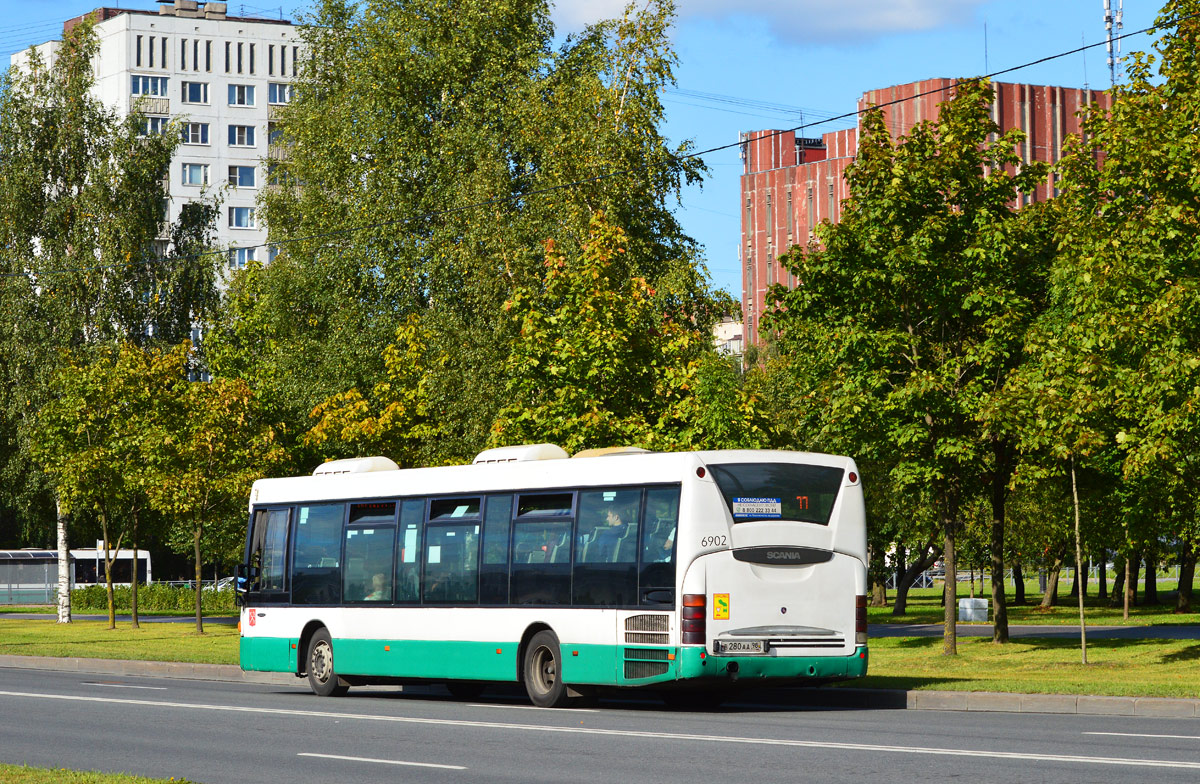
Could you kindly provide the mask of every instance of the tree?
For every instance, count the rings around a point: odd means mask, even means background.
[[[139,514],[146,505],[146,490],[151,483],[147,475],[147,454],[153,454],[159,443],[156,411],[182,375],[184,348],[167,352],[145,351],[128,343],[117,347],[102,345],[70,355],[54,379],[60,394],[40,409],[32,435],[33,453],[43,471],[54,480],[63,513],[79,510],[95,511],[99,519],[104,549],[105,582],[108,601],[109,628],[116,628],[112,586],[112,564],[126,534],[132,540],[136,564]],[[137,625],[136,570],[133,579],[133,623]]]
[[[212,301],[212,259],[194,254],[194,245],[205,240],[204,211],[185,210],[184,220],[168,228],[163,222],[164,177],[179,137],[174,133],[144,135],[139,113],[121,119],[93,95],[93,63],[98,47],[93,27],[87,20],[68,32],[49,63],[33,49],[24,67],[10,69],[0,84],[0,244],[3,249],[0,292],[0,317],[13,327],[0,334],[0,424],[5,436],[0,462],[8,504],[42,518],[56,505],[59,552],[59,620],[70,621],[65,513],[53,500],[56,491],[31,457],[30,432],[39,409],[58,393],[51,382],[59,368],[60,353],[103,342],[148,342],[165,336],[174,340]],[[165,253],[180,250],[184,255],[165,255],[157,237],[172,236]]]
[[[423,464],[467,459],[487,441],[501,401],[513,325],[503,308],[517,284],[538,274],[546,241],[553,237],[559,252],[574,257],[587,241],[591,216],[601,210],[626,232],[629,253],[616,261],[613,274],[620,282],[645,279],[663,308],[703,333],[722,308],[704,282],[694,243],[683,234],[667,203],[683,183],[700,175],[701,163],[680,156],[687,146],[671,146],[661,134],[661,89],[672,82],[673,57],[666,32],[674,11],[671,2],[650,2],[640,11],[592,27],[555,49],[546,0],[367,2],[355,7],[333,0],[321,4],[303,34],[312,57],[297,83],[296,99],[279,116],[280,141],[290,153],[273,172],[279,186],[264,194],[263,215],[281,252],[268,268],[251,273],[262,298],[232,298],[230,313],[212,330],[218,375],[252,372],[257,387],[300,433],[314,408],[354,389],[366,400],[380,383],[394,384],[380,350],[399,335],[405,356],[420,349],[427,406],[439,423],[438,438],[409,443],[409,454]],[[267,326],[267,341],[238,331],[245,322]],[[326,441],[325,455],[350,445]],[[417,343],[407,340],[414,322],[422,333]],[[255,358],[258,372],[244,370]]]
[[[261,406],[245,380],[219,378],[210,382],[181,381],[165,421],[162,444],[155,456],[155,479],[148,489],[151,502],[157,510],[175,519],[168,536],[172,546],[181,552],[192,552],[195,571],[195,617],[197,633],[203,633],[201,568],[206,554],[231,556],[244,538],[245,510],[252,483],[282,462],[285,456],[278,440],[277,428],[264,418]]]
[[[1025,329],[1037,310],[1044,260],[1025,251],[1011,204],[1045,177],[1044,167],[1026,164],[1014,175],[1019,130],[1002,134],[988,115],[992,91],[985,82],[959,82],[951,99],[941,105],[937,122],[920,123],[893,145],[880,111],[867,112],[856,161],[846,173],[851,192],[840,223],[823,225],[818,234],[822,245],[791,249],[781,260],[800,282],[791,292],[779,286],[771,290],[780,307],[764,319],[764,326],[778,333],[781,352],[803,358],[817,371],[809,388],[822,402],[824,431],[850,448],[845,451],[893,466],[891,479],[901,487],[929,488],[937,515],[946,570],[945,653],[955,654],[955,538],[965,497],[990,474],[1004,473],[997,454],[1006,435],[985,429],[980,413],[1018,359]]]

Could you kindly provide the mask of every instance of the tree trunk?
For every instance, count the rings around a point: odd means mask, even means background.
[[[1127,557],[1125,567],[1126,578],[1125,582],[1123,618],[1128,621],[1130,608],[1137,605],[1137,588],[1138,572],[1140,564],[1140,553],[1132,552]]]
[[[194,532],[193,542],[194,546],[195,604],[195,616],[196,630],[198,634],[203,634],[202,605],[202,582],[201,541],[202,529],[196,528]]]
[[[1024,606],[1026,602],[1025,580],[1021,563],[1018,561],[1014,561],[1013,566],[1014,592],[1014,597],[1013,604],[1019,606]]]
[[[992,520],[990,538],[991,598],[993,610],[993,643],[1007,643],[1009,639],[1008,621],[1005,589],[1003,576],[1004,570],[1005,505],[1007,488],[1007,473],[1003,481],[999,481],[994,475],[992,483]]]
[[[102,505],[99,510],[104,553],[103,559],[104,565],[109,629],[115,629],[115,609],[112,576],[112,569],[115,556],[114,551],[119,550],[120,542],[119,537],[116,548],[110,547],[108,517]]]
[[[935,547],[933,538],[925,543],[921,550],[922,555],[907,565],[903,572],[897,575],[896,595],[893,607],[893,615],[902,616],[906,613],[907,595],[912,585],[921,574],[933,565],[941,554],[940,549]]]
[[[1079,587],[1079,572],[1078,563],[1076,563],[1076,567],[1073,571],[1072,583],[1068,593],[1068,597],[1074,597],[1078,595]]]
[[[957,573],[955,542],[955,528],[957,520],[957,504],[953,498],[947,497],[944,502],[942,521],[944,537],[943,560],[945,568],[945,582],[943,595],[944,611],[944,628],[943,655],[950,656],[957,655],[956,625]]]
[[[1120,606],[1124,600],[1124,588],[1127,575],[1126,562],[1126,558],[1118,552],[1114,552],[1114,570],[1115,572],[1112,590],[1109,595],[1109,607],[1115,607]]]
[[[1157,549],[1146,549],[1145,554],[1144,601],[1144,605],[1159,605],[1159,601],[1157,589]]]
[[[131,622],[132,628],[139,628],[138,605],[138,536],[137,525],[138,519],[136,505],[132,510],[131,528],[133,557],[131,579]]]
[[[887,596],[886,579],[888,574],[885,556],[878,554],[873,550],[869,550],[868,555],[869,569],[868,567],[869,590],[870,597],[869,602],[871,607],[887,607]]]
[[[1060,550],[1047,576],[1047,584],[1040,605],[1043,609],[1056,606],[1059,592],[1058,584],[1060,575],[1064,560],[1061,550]]]
[[[57,623],[72,623],[71,612],[70,589],[72,567],[68,545],[67,530],[67,516],[62,509],[61,501],[56,497],[56,529],[58,556],[57,618]]]
[[[1193,611],[1191,607],[1196,563],[1196,549],[1191,542],[1186,540],[1181,543],[1179,580],[1175,613],[1189,613]]]
[[[1072,456],[1071,463],[1071,471],[1072,493],[1074,509],[1076,562],[1076,578],[1079,614],[1081,653],[1082,664],[1088,664],[1087,655],[1086,632],[1084,601],[1086,579],[1086,572],[1082,572],[1084,577],[1080,578],[1081,572],[1086,566],[1083,561],[1080,528],[1080,511],[1074,460]]]
[[[1099,599],[1102,604],[1108,599],[1107,586],[1107,554],[1105,549],[1101,548],[1099,552],[1098,587],[1098,595]]]

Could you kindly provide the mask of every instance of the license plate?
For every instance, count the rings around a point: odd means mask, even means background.
[[[764,640],[717,640],[715,643],[716,653],[737,654],[761,654],[765,652]]]

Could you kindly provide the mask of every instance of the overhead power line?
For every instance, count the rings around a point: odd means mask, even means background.
[[[642,166],[604,173],[562,184],[538,189],[519,194],[509,194],[441,210],[436,210],[396,219],[332,230],[311,235],[238,247],[242,249],[278,247],[333,238],[370,230],[391,227],[416,221],[433,219],[504,203],[538,197],[640,171],[648,167]],[[961,84],[984,81],[1109,44],[1111,39],[1106,39],[983,75],[954,80],[952,84],[873,105],[873,108],[883,108],[946,92]],[[43,271],[4,273],[1,278],[39,278],[43,276],[124,268],[138,265],[212,256],[227,256],[230,250],[218,250],[196,254],[159,258],[145,258],[137,262]],[[765,134],[760,139],[805,130],[837,121],[857,118],[868,110],[855,110]],[[1113,42],[1169,27],[1200,17],[1200,13],[1180,17],[1112,38]],[[740,141],[677,156],[677,160],[687,160],[742,146]]]

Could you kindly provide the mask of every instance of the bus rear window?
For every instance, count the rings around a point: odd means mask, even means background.
[[[708,465],[735,523],[776,519],[798,521],[827,525],[843,480],[842,468],[784,463],[744,463]]]

